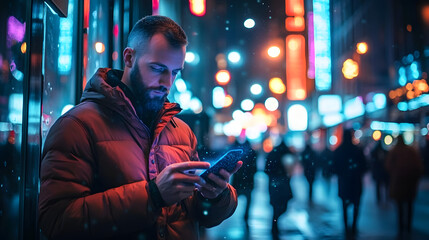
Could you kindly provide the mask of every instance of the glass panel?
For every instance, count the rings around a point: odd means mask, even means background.
[[[113,39],[112,44],[113,52],[111,58],[112,56],[112,67],[116,69],[121,69],[122,67],[122,53],[121,38],[120,34],[123,30],[121,23],[121,13],[120,4],[121,4],[119,0],[114,0],[113,11],[113,31],[112,29],[113,35],[112,33]]]
[[[42,135],[43,143],[50,127],[56,119],[73,106],[75,102],[76,75],[77,29],[77,4],[76,0],[69,0],[68,13],[68,18],[61,18],[48,7],[45,8],[44,25],[45,25],[44,42],[44,64],[43,68],[44,80],[42,128]]]
[[[88,42],[88,54],[87,67],[84,71],[86,76],[87,82],[91,78],[98,68],[103,67],[108,67],[109,58],[111,57],[108,50],[110,46],[108,46],[108,40],[106,37],[106,33],[110,34],[113,30],[109,26],[109,1],[99,0],[90,0],[89,19]],[[119,58],[119,52],[118,55]]]
[[[23,80],[26,79],[25,72],[26,67],[25,60],[29,51],[26,42],[26,22],[27,6],[26,1],[22,0],[16,1],[9,1],[0,7],[0,117],[0,205],[0,231],[2,239],[18,239],[19,215],[20,211],[19,207],[20,191],[22,187],[22,164],[21,154],[22,132],[23,104]]]

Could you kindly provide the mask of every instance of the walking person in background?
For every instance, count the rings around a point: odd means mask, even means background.
[[[324,149],[319,155],[319,159],[322,170],[322,177],[326,180],[327,184],[328,192],[329,192],[331,184],[331,179],[334,173],[333,164],[333,150],[332,152],[327,144]]]
[[[308,193],[309,201],[310,206],[313,202],[313,197],[312,199],[313,193],[313,184],[315,179],[316,169],[317,169],[316,162],[317,158],[316,153],[312,148],[310,145],[310,143],[306,143],[306,144],[305,148],[301,154],[301,159],[304,170],[304,174],[306,178],[309,185],[309,195]]]
[[[404,234],[410,234],[412,229],[413,207],[413,203],[415,199],[419,180],[423,173],[423,163],[418,152],[412,146],[407,146],[404,142],[403,136],[399,134],[396,145],[388,152],[386,163],[386,168],[390,176],[390,197],[396,201],[398,212],[398,236],[402,238]]]
[[[290,177],[282,160],[285,156],[292,153],[288,146],[287,146],[283,140],[279,145],[274,148],[266,157],[266,163],[264,172],[268,175],[269,181],[269,187],[270,203],[273,207],[272,228],[272,233],[273,239],[279,239],[278,218],[286,211],[287,207],[288,201],[293,197],[290,185]]]
[[[371,168],[372,176],[375,182],[376,188],[376,199],[378,204],[386,203],[387,201],[388,193],[387,195],[388,188],[389,176],[386,169],[386,164],[387,151],[383,147],[382,142],[383,141],[379,140],[371,152]]]
[[[352,130],[344,130],[343,135],[343,141],[333,154],[333,161],[334,171],[338,178],[338,194],[342,201],[344,226],[345,232],[347,237],[355,237],[357,233],[357,222],[362,191],[362,179],[364,174],[367,169],[367,163],[362,149],[352,143],[352,139],[353,137]],[[353,205],[353,220],[351,230],[348,225],[348,217],[347,210],[350,205]]]
[[[243,149],[244,153],[241,159],[243,163],[242,167],[234,174],[231,185],[236,189],[238,195],[244,195],[246,199],[246,205],[244,217],[245,222],[247,231],[249,228],[248,220],[249,218],[249,211],[251,203],[251,198],[252,200],[251,194],[254,187],[254,176],[257,170],[256,162],[257,158],[257,153],[252,147],[248,140],[244,139],[238,139],[232,147],[234,149]]]

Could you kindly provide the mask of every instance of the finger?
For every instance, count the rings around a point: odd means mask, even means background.
[[[230,173],[231,175],[235,173],[242,167],[243,163],[242,161],[238,161],[235,167]]]
[[[234,169],[230,172],[226,171],[225,169],[221,169],[219,172],[219,173],[224,179],[224,180],[228,182],[230,177],[231,177],[231,175],[237,172],[241,167],[243,163],[242,161],[238,161]]]
[[[229,182],[229,181],[231,174],[232,173],[230,173],[224,169],[221,169],[219,172],[220,177],[227,182]]]
[[[196,185],[196,186],[198,190],[198,191],[206,193],[209,192],[214,192],[216,191],[216,187],[215,187],[210,184],[205,184],[201,185]]]
[[[179,185],[176,185],[176,190],[180,192],[192,193],[194,191],[195,187],[194,185],[181,184],[177,184]]]
[[[195,162],[192,161],[188,162],[176,163],[169,165],[169,166],[171,170],[178,172],[183,172],[184,170],[195,169],[206,169],[210,167],[210,163],[206,162]]]
[[[208,178],[214,182],[216,186],[213,187],[219,187],[223,189],[226,188],[227,184],[227,182],[225,180],[218,176],[212,173],[211,172],[208,176]]]
[[[201,181],[201,180],[200,176],[196,175],[190,175],[182,173],[178,172],[180,173],[175,173],[173,177],[173,182],[178,183],[184,182],[187,183],[192,184],[196,183],[200,183]]]

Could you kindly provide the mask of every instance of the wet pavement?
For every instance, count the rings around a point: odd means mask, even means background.
[[[280,239],[296,240],[307,239],[345,239],[342,217],[342,205],[337,193],[337,184],[335,176],[329,182],[318,176],[313,184],[313,204],[308,204],[308,183],[298,168],[291,180],[291,184],[294,197],[289,202],[287,211],[279,219]],[[228,219],[218,226],[207,230],[203,234],[202,239],[208,240],[229,239],[253,239],[257,240],[272,239],[271,232],[271,225],[272,211],[268,195],[268,177],[260,171],[255,174],[255,188],[252,193],[252,199],[249,216],[249,230],[247,230],[243,219],[246,201],[245,196],[240,196],[236,212]],[[391,200],[379,205],[376,202],[375,187],[371,177],[368,173],[364,178],[364,188],[361,200],[358,223],[358,233],[356,239],[367,239],[372,240],[397,239],[397,225],[396,206]],[[421,180],[417,197],[415,201],[412,234],[403,239],[429,239],[429,177]]]

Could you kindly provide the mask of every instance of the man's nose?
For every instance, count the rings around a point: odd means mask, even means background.
[[[166,73],[162,74],[160,81],[160,85],[161,85],[167,88],[168,89],[170,89],[172,85],[175,78],[175,74],[174,76],[171,72],[164,72]]]

